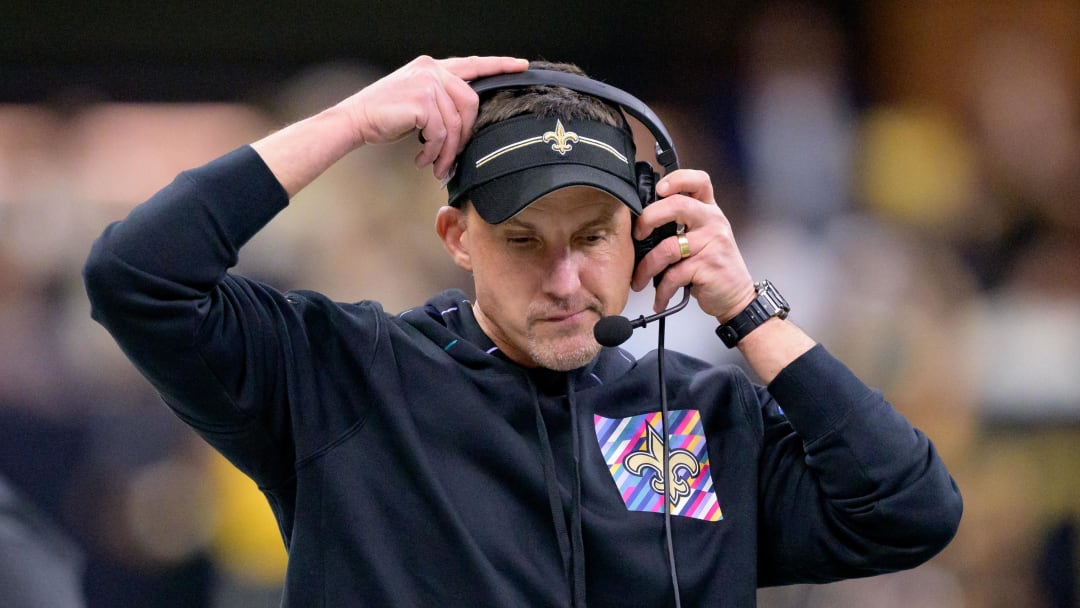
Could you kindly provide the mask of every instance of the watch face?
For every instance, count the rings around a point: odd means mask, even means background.
[[[758,293],[758,300],[766,309],[769,316],[776,316],[782,319],[786,318],[790,309],[789,304],[772,283],[766,280],[756,286]]]

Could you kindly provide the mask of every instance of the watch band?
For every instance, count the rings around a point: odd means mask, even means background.
[[[729,321],[718,326],[715,333],[728,348],[733,348],[748,334],[771,318],[776,317],[783,319],[787,317],[790,311],[790,307],[787,301],[770,281],[764,280],[754,285],[757,296],[746,308]]]

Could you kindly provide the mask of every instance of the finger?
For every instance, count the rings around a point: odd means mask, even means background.
[[[440,60],[443,67],[461,79],[470,80],[491,75],[519,72],[528,68],[528,60],[524,59],[505,56],[473,56],[469,57],[457,57]]]
[[[460,119],[439,78],[435,77],[423,90],[422,108],[417,117],[417,127],[420,131],[424,141],[423,146],[415,161],[418,168],[433,164],[444,154],[447,139],[451,139],[451,145],[456,147],[460,132]]]
[[[692,284],[695,267],[689,257],[684,260],[680,260],[666,267],[662,278],[657,285],[654,300],[654,311],[658,312],[666,308],[672,298],[681,287]],[[679,253],[675,253],[675,257],[679,257]],[[678,248],[677,242],[674,247]],[[676,239],[666,239],[672,241]]]
[[[645,288],[653,278],[678,261],[680,257],[678,253],[673,254],[671,247],[674,242],[675,252],[679,251],[678,240],[674,237],[659,242],[644,258],[638,262],[631,279],[631,287],[638,292]]]
[[[698,170],[680,169],[665,176],[657,183],[656,188],[658,196],[670,196],[677,193],[682,193],[704,203],[715,204],[714,191],[710,176],[706,172]]]
[[[707,221],[707,215],[717,212],[718,208],[704,205],[699,201],[683,194],[677,194],[661,199],[645,207],[643,213],[635,219],[633,230],[634,238],[641,240],[645,238],[658,228],[671,222],[683,225],[690,229]]]
[[[465,82],[458,78],[454,77],[447,79],[445,86],[447,92],[458,112],[461,122],[460,130],[461,136],[455,153],[460,155],[472,133],[479,107],[479,97],[473,89]]]
[[[418,169],[433,163],[438,156],[446,136],[446,128],[439,109],[438,98],[441,87],[436,81],[425,89],[421,106],[416,119],[416,128],[420,130],[424,140],[421,151],[416,155],[415,162]]]
[[[688,273],[681,267],[673,267],[664,276],[656,288],[653,308],[654,312],[660,312],[666,309],[677,292],[683,287],[692,284]]]
[[[438,179],[443,179],[448,173],[457,155],[463,137],[462,126],[463,121],[458,109],[445,88],[440,88],[436,95],[436,102],[445,134],[434,163],[433,171]]]

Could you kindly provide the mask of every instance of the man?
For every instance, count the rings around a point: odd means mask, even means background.
[[[524,60],[490,57],[433,60],[422,56],[331,108],[180,177],[99,238],[84,271],[94,313],[178,415],[259,484],[276,514],[290,557],[284,593],[285,605],[488,606],[751,606],[757,586],[864,576],[917,565],[940,550],[953,536],[962,510],[958,491],[928,440],[783,315],[733,328],[733,321],[758,295],[705,173],[680,169],[655,186],[661,199],[642,210],[629,174],[610,158],[633,157],[632,143],[619,112],[590,97],[553,87],[495,95],[481,108],[467,80],[526,69]],[[450,185],[452,203],[438,212],[437,231],[453,261],[473,274],[475,300],[452,290],[395,317],[372,302],[341,305],[313,292],[286,293],[228,273],[240,247],[301,189],[353,148],[401,139],[419,129],[423,144],[415,162],[447,180],[456,160],[467,159]],[[663,269],[655,300],[658,310],[687,283],[700,307],[734,333],[738,349],[769,388],[754,385],[735,368],[718,368],[672,353],[667,363],[671,430],[665,458],[654,356],[637,361],[618,348],[600,348],[591,331],[600,317],[620,313],[631,287],[641,290]],[[518,145],[542,124],[564,148],[570,131],[586,142],[592,161],[530,162],[542,147]],[[670,222],[685,225],[684,234],[664,240],[635,267],[633,241]],[[522,160],[503,181],[493,182],[478,167]],[[674,566],[665,551],[664,504],[670,506]]]

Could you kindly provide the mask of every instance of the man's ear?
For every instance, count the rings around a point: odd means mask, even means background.
[[[471,256],[468,246],[467,220],[466,212],[459,208],[444,206],[438,210],[436,222],[436,230],[443,243],[444,247],[455,264],[467,272],[472,272]]]

